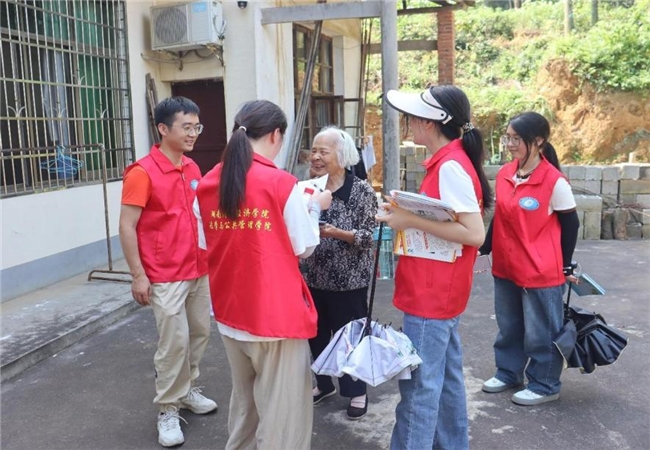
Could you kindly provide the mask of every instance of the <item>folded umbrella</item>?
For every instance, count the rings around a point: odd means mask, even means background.
[[[353,343],[358,343],[365,327],[365,321],[360,323],[358,319],[347,324],[336,332],[325,349],[321,353],[312,364],[311,368],[316,374],[340,377],[344,375],[343,368],[347,362],[349,356],[354,349]]]
[[[565,368],[568,367],[568,362],[574,351],[576,345],[577,335],[576,327],[574,321],[565,317],[565,321],[563,327],[555,338],[554,343],[561,354],[565,362]]]
[[[355,379],[359,379],[372,386],[376,386],[396,376],[406,369],[421,363],[420,358],[404,352],[396,341],[390,338],[386,332],[387,329],[391,329],[393,333],[400,333],[387,326],[381,325],[374,321],[370,324],[371,330],[369,335],[365,335],[349,355],[342,371]],[[366,319],[359,319],[359,323],[365,324]]]
[[[570,306],[570,299],[572,287],[570,282],[565,307],[565,324],[553,341],[564,358],[566,367],[580,369],[582,373],[592,373],[597,366],[609,365],[615,362],[627,344],[627,337],[619,330],[607,324],[604,318],[600,314],[574,306]],[[600,295],[605,292],[602,288],[598,291]],[[591,290],[588,295],[595,294]]]
[[[328,345],[315,360],[311,367],[316,374],[340,377],[345,373],[370,385],[376,386],[396,376],[401,379],[410,379],[410,372],[422,362],[410,340],[404,333],[395,330],[389,325],[383,325],[371,320],[374,301],[381,238],[383,227],[383,222],[379,229],[369,304],[367,317],[351,321],[335,333],[332,339]]]
[[[568,308],[567,318],[575,324],[577,335],[574,350],[567,361],[569,367],[580,368],[582,373],[592,373],[597,366],[603,366],[613,364],[627,345],[628,339],[621,331],[607,324],[604,318],[599,314],[574,306]]]

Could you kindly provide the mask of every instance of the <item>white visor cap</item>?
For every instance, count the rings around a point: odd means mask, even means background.
[[[389,90],[386,95],[386,100],[390,106],[402,113],[424,119],[440,122],[445,124],[453,118],[439,103],[433,96],[428,88],[420,94],[414,93],[401,92],[397,90]]]

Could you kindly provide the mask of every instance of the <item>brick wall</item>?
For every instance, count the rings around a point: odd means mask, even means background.
[[[437,13],[438,28],[437,41],[437,46],[439,66],[438,73],[438,84],[454,84],[455,60],[455,43],[454,12],[451,10],[444,10]]]

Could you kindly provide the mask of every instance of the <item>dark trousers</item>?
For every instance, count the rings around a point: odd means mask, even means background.
[[[315,360],[327,346],[335,333],[350,321],[365,317],[367,313],[367,297],[368,287],[349,291],[328,291],[310,288],[311,293],[318,313],[318,333],[316,337],[309,340],[312,354]],[[356,397],[366,394],[366,384],[361,381],[354,381],[349,375],[345,375],[339,379],[340,395],[344,397]],[[317,386],[323,392],[330,392],[334,387],[331,377],[316,374]]]

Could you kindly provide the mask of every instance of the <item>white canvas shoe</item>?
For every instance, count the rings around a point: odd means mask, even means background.
[[[527,406],[531,406],[553,401],[557,400],[559,397],[559,393],[545,396],[533,392],[527,389],[524,389],[514,394],[511,399],[514,403],[521,405]]]
[[[168,405],[159,413],[157,426],[159,435],[158,442],[164,447],[170,447],[182,444],[184,443],[184,437],[180,425],[180,417],[177,408],[172,405]]]
[[[196,414],[206,414],[217,409],[218,406],[216,402],[208,398],[201,394],[201,387],[192,387],[185,398],[181,399],[181,409],[188,409]]]
[[[493,377],[488,380],[484,382],[482,386],[482,390],[487,393],[498,393],[515,387],[515,385],[510,385],[503,382],[495,377]]]

